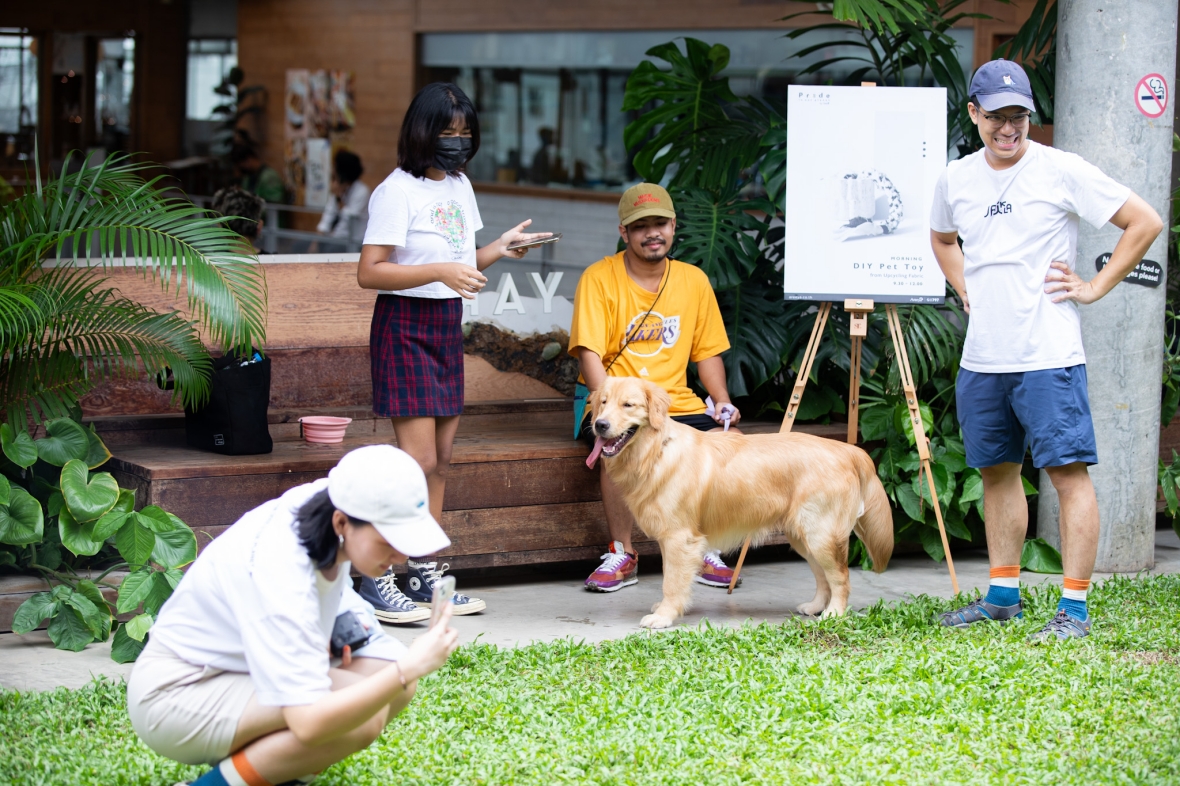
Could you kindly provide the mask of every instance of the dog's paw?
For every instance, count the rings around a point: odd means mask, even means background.
[[[641,627],[652,629],[662,629],[671,627],[675,621],[671,618],[654,613],[644,616],[640,623]]]
[[[841,616],[844,614],[844,610],[828,606],[830,607],[824,609],[820,619],[828,619],[828,618]]]
[[[815,617],[825,611],[826,603],[813,600],[813,601],[796,606],[796,611],[802,615]]]

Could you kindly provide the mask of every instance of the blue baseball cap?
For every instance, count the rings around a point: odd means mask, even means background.
[[[986,111],[994,111],[1007,106],[1019,106],[1035,112],[1035,104],[1030,82],[1026,73],[1019,64],[1005,59],[997,59],[984,64],[975,73],[970,84],[969,95],[977,98],[979,107]]]

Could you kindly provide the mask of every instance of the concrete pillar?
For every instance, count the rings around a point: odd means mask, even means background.
[[[1078,154],[1144,198],[1163,216],[1168,216],[1173,107],[1154,120],[1141,112],[1136,103],[1138,81],[1152,73],[1166,76],[1169,102],[1175,101],[1177,0],[1064,0],[1059,4],[1054,146]],[[1092,412],[1096,430],[1099,464],[1090,470],[1097,492],[1101,522],[1096,571],[1136,571],[1153,566],[1165,287],[1149,288],[1123,281],[1099,303],[1080,307]],[[1096,258],[1112,250],[1121,232],[1109,224],[1097,231],[1083,221],[1079,230],[1077,268],[1083,279],[1096,275]],[[1037,532],[1049,542],[1059,545],[1057,496],[1045,472],[1041,473]],[[1166,231],[1151,247],[1145,258],[1166,266]]]

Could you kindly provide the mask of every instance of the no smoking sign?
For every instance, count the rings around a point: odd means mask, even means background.
[[[1167,108],[1169,98],[1167,82],[1163,76],[1157,73],[1144,76],[1138,83],[1135,92],[1136,105],[1142,114],[1152,119],[1162,117]]]

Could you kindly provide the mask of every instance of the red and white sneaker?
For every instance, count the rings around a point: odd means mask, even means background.
[[[602,555],[603,562],[590,576],[585,582],[585,588],[590,591],[603,592],[612,592],[637,583],[638,556],[624,551],[623,544],[619,541],[613,541],[610,545],[607,553]]]
[[[698,583],[710,586],[728,588],[733,576],[733,570],[726,565],[721,558],[719,549],[705,553],[703,558],[701,572],[694,580]],[[736,587],[741,585],[743,579],[739,578]]]

